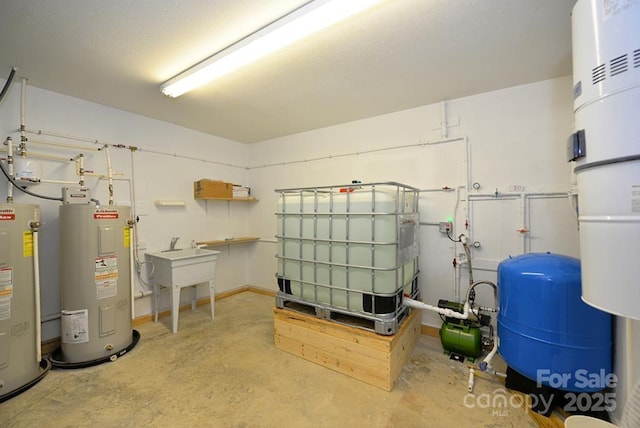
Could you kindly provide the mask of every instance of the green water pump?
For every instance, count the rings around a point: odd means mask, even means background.
[[[476,358],[482,354],[482,343],[481,322],[474,320],[466,320],[446,317],[439,332],[443,348],[448,352],[463,355],[467,357]],[[438,303],[438,307],[452,310],[458,312],[463,313],[463,304],[440,299]]]

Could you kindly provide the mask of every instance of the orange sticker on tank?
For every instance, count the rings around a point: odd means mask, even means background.
[[[95,212],[94,215],[94,219],[118,219],[119,217],[118,212]]]
[[[15,219],[15,212],[13,208],[6,208],[4,209],[0,209],[0,221],[14,221]]]

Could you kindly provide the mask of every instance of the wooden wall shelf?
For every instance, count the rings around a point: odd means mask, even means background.
[[[200,200],[219,200],[224,201],[251,202],[255,202],[258,200],[254,197],[240,198],[230,198],[210,197],[197,197],[193,199]]]
[[[196,242],[197,245],[202,246],[216,246],[229,245],[246,243],[258,241],[261,238],[255,237],[239,237],[237,238],[232,238],[223,240],[203,241]]]

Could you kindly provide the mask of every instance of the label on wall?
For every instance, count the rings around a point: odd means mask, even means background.
[[[31,231],[24,231],[23,234],[23,257],[32,257],[33,255],[33,247],[34,243],[33,238],[33,232]]]
[[[62,343],[69,344],[87,343],[89,341],[88,318],[88,309],[84,309],[80,310],[70,311],[61,310],[61,332],[62,336],[61,339]]]
[[[95,258],[95,277],[96,295],[97,299],[102,299],[117,296],[117,290],[118,270],[117,261],[117,255]]]

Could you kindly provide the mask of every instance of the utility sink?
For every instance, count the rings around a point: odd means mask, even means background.
[[[201,248],[184,249],[167,251],[156,253],[146,253],[147,259],[153,263],[155,267],[152,276],[153,282],[166,287],[181,287],[200,282],[205,282],[213,278],[215,271],[215,263],[220,252]]]
[[[191,248],[153,253],[146,253],[146,260],[153,263],[151,278],[154,288],[155,303],[154,318],[157,323],[158,315],[159,291],[160,287],[171,288],[172,312],[172,331],[177,333],[177,327],[180,296],[180,290],[184,287],[193,286],[203,283],[208,283],[212,320],[214,316],[214,303],[215,297],[214,282],[216,263],[219,251],[200,248]],[[193,287],[191,302],[192,311],[196,309],[196,288]]]

